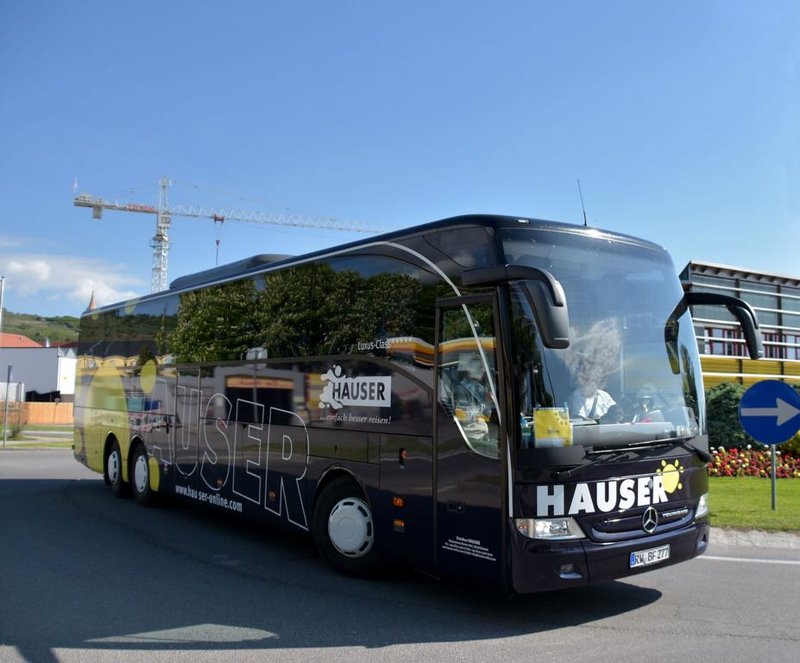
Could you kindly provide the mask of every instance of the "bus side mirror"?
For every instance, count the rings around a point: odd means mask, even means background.
[[[557,349],[567,348],[569,344],[569,318],[566,298],[562,285],[550,272],[535,267],[516,265],[499,265],[466,270],[462,275],[462,284],[467,287],[494,286],[505,284],[514,281],[524,281],[523,290],[536,319],[545,347]]]
[[[704,304],[725,306],[740,324],[744,335],[749,354],[751,359],[759,359],[764,357],[763,341],[760,331],[756,313],[748,303],[738,298],[722,294],[705,292],[690,292],[685,295],[686,304],[691,306]]]

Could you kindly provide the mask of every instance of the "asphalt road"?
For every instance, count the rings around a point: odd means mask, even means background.
[[[0,661],[302,661],[306,663],[338,661],[562,661],[566,662],[737,661],[800,661],[800,549],[795,538],[766,540],[758,536],[718,536],[705,557],[619,582],[578,590],[505,599],[410,574],[374,581],[361,581],[333,575],[316,556],[310,542],[243,523],[226,521],[204,510],[170,503],[150,510],[111,496],[99,477],[73,461],[68,450],[0,450]]]

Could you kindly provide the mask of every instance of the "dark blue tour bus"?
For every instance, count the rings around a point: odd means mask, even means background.
[[[725,306],[739,321],[752,357],[761,355],[761,339],[753,310],[741,300],[711,293],[684,293],[668,253],[648,241],[587,227],[514,217],[464,215],[297,257],[262,255],[174,280],[169,290],[87,312],[82,316],[76,396],[75,458],[102,474],[114,493],[148,505],[158,493],[176,496],[272,525],[310,533],[323,559],[342,573],[367,574],[382,566],[407,566],[441,578],[460,578],[514,592],[533,592],[606,581],[686,560],[703,552],[708,544],[707,441],[703,386],[690,305]]]

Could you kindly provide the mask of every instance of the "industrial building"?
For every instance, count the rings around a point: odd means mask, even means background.
[[[692,310],[706,388],[722,382],[738,382],[747,386],[763,379],[779,379],[793,385],[800,385],[800,278],[705,262],[691,261],[679,275],[686,291],[711,292],[735,296],[747,301],[756,312],[764,341],[764,358],[760,360],[749,359],[739,324],[722,306],[693,306]]]

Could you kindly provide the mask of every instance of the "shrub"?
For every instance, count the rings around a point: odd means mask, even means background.
[[[721,383],[709,389],[706,394],[709,443],[711,447],[742,448],[756,443],[743,429],[739,421],[738,412],[740,400],[746,389],[743,385],[736,383]]]
[[[790,440],[783,444],[777,446],[777,450],[784,454],[790,454],[796,457],[800,458],[800,431]]]

